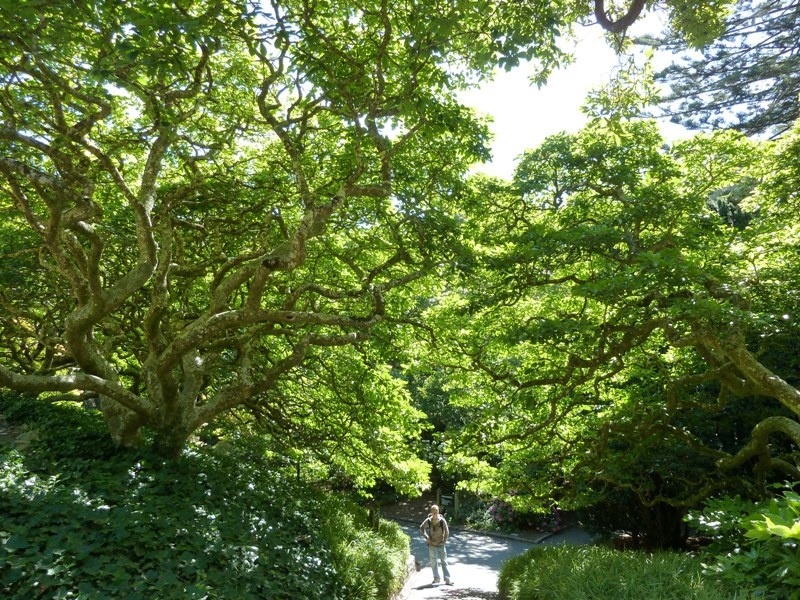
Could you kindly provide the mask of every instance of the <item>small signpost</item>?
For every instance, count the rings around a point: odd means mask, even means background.
[[[443,512],[449,512],[453,518],[457,517],[459,512],[459,503],[460,505],[459,493],[457,490],[450,494],[442,494],[440,489],[437,495],[438,495],[438,501],[437,501]],[[453,509],[448,511],[444,509]]]

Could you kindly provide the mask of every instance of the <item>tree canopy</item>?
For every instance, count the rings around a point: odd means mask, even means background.
[[[415,312],[414,289],[439,261],[453,228],[447,209],[469,164],[486,157],[486,128],[452,98],[454,90],[491,69],[535,54],[544,66],[558,63],[557,32],[575,18],[568,6],[553,3],[435,2],[204,2],[125,3],[99,2],[28,2],[0,12],[3,126],[0,130],[2,298],[0,384],[23,392],[98,403],[117,443],[135,444],[146,427],[166,452],[176,452],[193,431],[231,409],[246,409],[280,440],[316,438],[311,447],[354,453],[345,463],[385,458],[376,469],[402,477],[420,468],[401,446],[418,425],[402,388],[388,381],[382,357],[359,348],[369,336],[388,339]],[[345,433],[364,444],[343,444]]]
[[[454,374],[449,387],[451,400],[468,417],[448,435],[449,468],[467,475],[466,485],[485,493],[517,492],[516,501],[535,505],[558,498],[566,507],[590,503],[612,488],[632,490],[646,506],[665,503],[688,507],[717,490],[757,491],[769,479],[800,479],[796,451],[800,438],[800,382],[797,378],[798,301],[797,193],[789,182],[797,180],[798,130],[777,144],[756,143],[730,131],[699,136],[668,146],[652,121],[620,121],[612,131],[598,120],[577,134],[558,134],[523,156],[512,183],[477,179],[467,221],[465,252],[455,267],[458,277],[430,313],[448,350],[434,363]]]
[[[455,91],[503,69],[531,59],[541,80],[566,57],[556,42],[576,24],[596,18],[609,31],[620,31],[643,10],[638,0],[626,8],[581,2],[320,0],[119,2],[108,0],[75,2],[34,0],[20,4],[0,3],[0,212],[0,386],[47,399],[80,402],[100,409],[114,442],[129,447],[152,433],[155,446],[167,454],[177,454],[191,435],[227,414],[256,425],[271,438],[275,451],[367,487],[381,477],[406,490],[424,480],[427,467],[406,444],[420,433],[422,414],[412,407],[406,387],[392,372],[398,349],[411,347],[447,266],[465,255],[464,226],[474,226],[476,213],[463,213],[471,193],[465,176],[472,163],[488,158],[486,125],[456,100]],[[695,44],[717,31],[727,3],[669,2],[675,26]],[[509,298],[520,293],[511,274],[498,279]],[[670,170],[652,147],[639,145],[659,169]],[[579,160],[561,144],[549,160]],[[638,168],[611,151],[631,179]],[[629,343],[616,324],[609,331],[619,345]],[[604,371],[598,363],[579,367],[587,375]],[[656,143],[652,133],[645,131],[642,143]],[[593,293],[588,279],[583,285],[588,299]],[[663,308],[656,297],[649,309]]]

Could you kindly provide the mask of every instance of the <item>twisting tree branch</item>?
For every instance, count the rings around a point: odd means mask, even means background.
[[[621,33],[627,30],[636,20],[640,16],[645,4],[645,0],[634,0],[627,13],[615,21],[612,20],[606,11],[605,6],[605,0],[595,0],[595,8],[594,10],[597,21],[605,30],[615,34]]]

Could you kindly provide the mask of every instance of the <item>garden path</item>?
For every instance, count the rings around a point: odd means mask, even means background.
[[[419,532],[419,525],[426,515],[430,499],[422,498],[402,506],[386,507],[383,511],[384,517],[396,520],[411,539],[411,553],[423,568],[412,574],[398,600],[418,600],[437,599],[460,600],[497,600],[497,579],[503,562],[526,551],[534,544],[557,545],[566,543],[581,544],[591,543],[593,537],[579,526],[570,526],[559,532],[546,532],[524,531],[519,534],[501,534],[471,531],[455,527],[451,527],[451,536],[447,547],[449,568],[454,585],[432,584],[432,574],[427,555],[427,548]]]

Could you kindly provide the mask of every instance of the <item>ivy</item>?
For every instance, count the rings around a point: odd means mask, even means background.
[[[265,460],[263,449],[253,440],[212,448],[194,445],[175,460],[166,460],[148,451],[116,451],[108,445],[98,417],[64,407],[2,399],[0,410],[10,421],[37,428],[40,438],[25,451],[0,447],[0,512],[5,516],[0,527],[0,594],[5,598],[332,598],[384,598],[397,587],[399,569],[408,555],[408,541],[387,523],[379,533],[372,532],[362,511],[334,497],[326,497],[302,486]],[[367,530],[374,547],[386,549],[385,565],[369,572],[363,550],[370,540],[358,538]],[[346,556],[340,548],[348,546],[357,557]],[[365,586],[375,593],[362,595]]]

